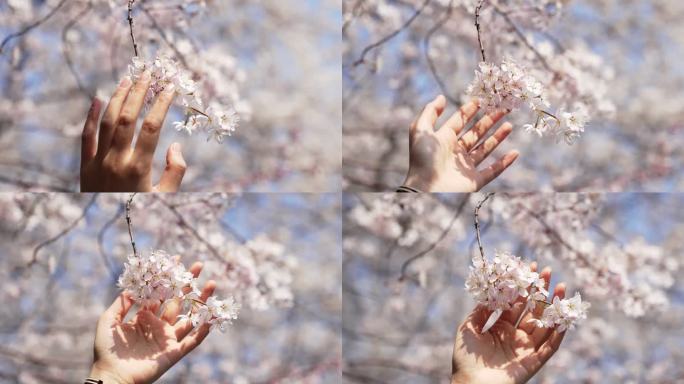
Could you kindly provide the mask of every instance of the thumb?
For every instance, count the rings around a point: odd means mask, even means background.
[[[185,173],[187,166],[181,152],[181,147],[179,143],[173,143],[169,148],[166,155],[166,167],[160,179],[157,190],[161,192],[177,192]]]

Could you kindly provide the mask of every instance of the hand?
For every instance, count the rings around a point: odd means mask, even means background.
[[[554,329],[538,328],[527,321],[533,317],[540,318],[544,305],[537,305],[533,313],[525,313],[516,329],[515,324],[525,306],[524,299],[520,298],[510,311],[505,311],[492,328],[484,334],[479,333],[492,312],[479,305],[458,328],[454,349],[452,365],[452,384],[478,383],[499,384],[522,384],[532,378],[558,349],[566,333],[559,333]],[[561,283],[555,287],[554,295],[563,300],[565,294],[565,285]],[[540,275],[545,280],[547,291],[552,271],[547,266]],[[538,266],[533,262],[532,268],[535,272]]]
[[[159,307],[140,309],[129,322],[122,322],[133,303],[132,299],[125,293],[120,295],[102,315],[98,321],[94,347],[95,357],[89,378],[102,379],[106,384],[144,384],[154,382],[183,357],[189,353],[205,339],[211,329],[209,324],[202,325],[192,333],[192,323],[188,320],[177,322],[181,307],[178,302],[169,302],[160,318],[154,316]],[[217,283],[211,280],[204,285],[200,299],[205,302],[213,293]],[[203,265],[197,261],[189,270],[196,278],[201,271]]]
[[[103,115],[98,135],[97,128],[100,115],[101,103],[96,97],[93,101],[84,128],[82,136],[81,167],[81,192],[175,192],[179,189],[186,167],[179,144],[174,142],[168,150],[166,157],[166,168],[157,186],[153,186],[151,179],[151,168],[161,129],[166,115],[175,95],[174,87],[169,87],[160,94],[144,121],[134,149],[132,143],[139,115],[143,106],[146,94],[151,82],[148,71],[135,85],[127,77],[122,80],[111,99]]]
[[[441,95],[427,105],[419,117],[411,125],[409,138],[410,162],[408,174],[404,185],[426,192],[474,192],[479,190],[498,176],[516,160],[519,155],[517,151],[511,151],[487,167],[478,172],[477,168],[489,155],[512,131],[512,124],[504,123],[486,140],[481,145],[476,145],[505,114],[501,113],[485,116],[459,139],[461,132],[470,120],[477,114],[479,107],[475,101],[462,106],[438,131],[433,130],[437,120],[446,107],[446,98]]]

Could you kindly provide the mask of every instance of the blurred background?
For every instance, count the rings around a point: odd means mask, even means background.
[[[341,354],[340,327],[341,295],[340,245],[341,225],[339,196],[330,194],[308,195],[243,195],[178,194],[174,195],[136,195],[131,208],[132,228],[139,253],[160,249],[180,256],[187,268],[197,259],[205,262],[199,284],[211,278],[218,282],[217,297],[235,295],[244,305],[239,317],[225,334],[216,331],[160,379],[161,383],[316,383],[338,381]],[[24,194],[0,194],[0,280],[3,284],[0,293],[0,383],[81,383],[90,370],[96,320],[119,293],[116,281],[131,250],[123,206],[129,195]],[[289,291],[293,298],[292,304],[278,302],[268,279],[280,281],[278,297]],[[235,272],[256,276],[254,283],[236,287]]]
[[[569,296],[579,290],[583,299],[591,303],[587,320],[567,334],[560,349],[531,382],[536,384],[567,383],[683,383],[684,369],[681,365],[684,348],[684,281],[679,277],[684,266],[683,223],[684,196],[667,194],[549,194],[497,195],[484,204],[480,212],[482,242],[486,256],[493,257],[495,250],[508,251],[529,261],[553,267],[552,286],[564,280]],[[473,225],[475,205],[486,195],[403,195],[360,194],[347,196],[343,203],[343,383],[449,383],[455,329],[476,305],[463,287],[472,256],[479,255]]]
[[[177,60],[199,80],[205,100],[235,107],[241,118],[239,130],[222,144],[207,141],[201,132],[191,137],[174,129],[170,122],[183,119],[181,108],[175,107],[168,117],[155,155],[155,180],[163,169],[166,150],[173,141],[180,142],[189,167],[182,191],[257,191],[326,192],[338,190],[340,183],[341,111],[340,48],[339,33],[340,3],[336,0],[273,0],[261,1],[231,0],[148,0],[134,2],[134,29],[141,56],[148,60],[163,54]],[[0,157],[0,190],[78,191],[80,134],[92,96],[97,94],[106,102],[134,56],[127,19],[127,2],[107,0],[12,0],[0,2]]]
[[[681,120],[684,113],[684,74],[677,62],[683,53],[684,33],[680,22],[684,16],[684,3],[674,0],[486,0],[481,12],[482,40],[488,62],[499,63],[505,56],[525,65],[530,73],[545,84],[553,108],[570,107],[578,101],[588,107],[590,116],[584,135],[571,146],[524,132],[523,124],[534,123],[535,116],[529,111],[515,111],[506,118],[514,124],[514,131],[495,153],[500,155],[512,149],[520,149],[521,157],[488,189],[514,191],[650,191],[654,192],[677,191],[683,188],[684,133]],[[449,100],[444,116],[450,116],[466,99],[465,92],[481,59],[474,20],[475,8],[480,0],[343,0],[343,158],[344,188],[353,191],[381,191],[394,188],[403,182],[408,168],[408,126],[425,105],[442,92]]]

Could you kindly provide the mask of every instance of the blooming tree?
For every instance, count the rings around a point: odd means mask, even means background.
[[[136,78],[143,68],[152,68],[154,81],[150,97],[172,83],[178,93],[176,106],[170,111],[158,147],[167,149],[173,140],[181,142],[188,169],[183,185],[186,191],[225,191],[334,191],[339,183],[341,134],[340,130],[339,35],[339,3],[331,0],[319,0],[303,5],[297,0],[255,2],[242,0],[218,1],[177,0],[112,1],[106,0],[51,0],[38,2],[15,0],[0,3],[0,131],[2,190],[28,190],[74,191],[78,189],[78,162],[81,132],[91,98],[97,95],[106,102],[120,79],[126,75]],[[210,142],[183,134],[175,129],[188,133],[196,132],[210,138]],[[157,150],[156,164],[163,164],[164,150]]]
[[[394,195],[358,194],[344,200],[343,329],[345,342],[343,371],[345,376],[400,383],[447,382],[451,369],[454,328],[479,303],[495,308],[504,308],[515,298],[528,295],[540,300],[545,295],[528,263],[532,261],[553,267],[552,285],[565,280],[569,294],[565,300],[547,298],[534,303],[545,308],[536,326],[568,328],[580,321],[576,328],[567,334],[559,351],[534,378],[534,383],[571,383],[676,382],[684,379],[684,372],[679,364],[684,338],[681,327],[684,316],[684,304],[680,294],[684,286],[679,276],[684,248],[679,239],[684,230],[680,209],[684,202],[678,195],[605,194],[496,194],[479,211],[481,243],[487,257],[483,261],[473,226],[473,211],[485,195]],[[500,283],[501,292],[490,296],[484,286]],[[410,243],[403,242],[406,233],[421,228]],[[498,279],[483,281],[484,275]]]
[[[338,202],[333,197],[309,195],[236,195],[218,194],[134,195],[129,212],[135,252],[128,231],[126,207],[129,195],[0,194],[1,275],[3,280],[0,343],[0,381],[65,383],[82,381],[92,364],[92,347],[97,319],[122,289],[128,291],[140,307],[179,296],[185,303],[184,315],[197,326],[205,322],[226,333],[212,332],[204,343],[163,376],[160,382],[212,381],[241,383],[260,382],[325,382],[338,376],[340,345],[338,328],[341,299],[339,289],[339,236]],[[193,288],[204,284],[210,278],[217,282],[215,294],[204,302],[198,301]],[[199,259],[204,265],[198,281],[184,268]]]
[[[520,149],[522,161],[512,167],[493,189],[534,190],[580,191],[679,190],[683,172],[675,166],[683,160],[681,110],[684,93],[679,85],[683,74],[671,64],[682,51],[682,35],[673,22],[684,10],[678,1],[514,0],[455,0],[367,1],[345,0],[343,4],[344,158],[344,187],[354,190],[386,190],[402,184],[408,167],[408,126],[427,102],[442,92],[451,103],[445,115],[474,97],[488,110],[513,110],[508,117],[516,128],[502,150]],[[573,145],[553,145],[555,141],[564,141]]]

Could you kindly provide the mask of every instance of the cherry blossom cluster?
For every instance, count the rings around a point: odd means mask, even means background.
[[[509,310],[520,298],[524,299],[526,304],[523,312],[535,309],[538,303],[546,303],[549,293],[544,287],[545,282],[537,272],[532,271],[530,265],[518,257],[508,253],[497,251],[494,258],[490,261],[481,257],[475,257],[465,284],[466,289],[478,303],[493,311],[482,330],[483,333],[490,329],[496,322],[505,310]],[[535,326],[547,328],[559,325],[558,330],[562,332],[573,327],[575,323],[585,319],[589,303],[582,303],[578,292],[571,300],[554,298],[553,303],[545,309],[541,319],[535,319]]]
[[[485,62],[481,62],[475,73],[475,78],[468,88],[467,93],[479,100],[481,106],[489,113],[517,110],[526,107],[533,111],[536,117],[535,123],[523,125],[526,131],[535,133],[541,137],[550,132],[558,139],[564,139],[568,144],[572,144],[584,131],[585,126],[590,118],[584,104],[578,104],[571,110],[561,109],[555,114],[548,112],[549,103],[546,96],[543,84],[527,72],[525,68],[510,58],[504,58],[500,65]]]
[[[563,332],[568,329],[572,330],[577,322],[587,319],[587,311],[590,306],[588,302],[583,302],[580,293],[576,292],[574,296],[570,299],[561,299],[554,297],[552,304],[546,307],[540,319],[529,319],[530,322],[541,328],[548,328],[557,327],[558,332]]]
[[[217,328],[224,332],[227,325],[237,318],[240,308],[232,296],[223,301],[210,297],[205,304],[200,299],[200,292],[197,286],[197,279],[178,261],[162,250],[156,250],[145,254],[129,256],[118,282],[118,286],[132,297],[134,301],[144,307],[159,305],[163,306],[171,300],[180,299],[185,307],[191,308],[188,313],[179,317],[190,320],[195,328],[208,322],[212,329]]]
[[[152,61],[147,61],[135,56],[129,66],[129,75],[133,81],[137,81],[146,70],[150,71],[152,82],[145,99],[145,106],[149,108],[157,95],[167,88],[173,86],[179,97],[180,104],[185,110],[185,120],[172,123],[176,129],[191,134],[199,130],[206,132],[209,140],[213,139],[220,143],[226,136],[230,136],[237,128],[240,119],[236,111],[232,108],[224,108],[216,103],[211,103],[206,109],[199,93],[199,88],[189,71],[184,70],[176,61],[164,56],[156,58]]]

